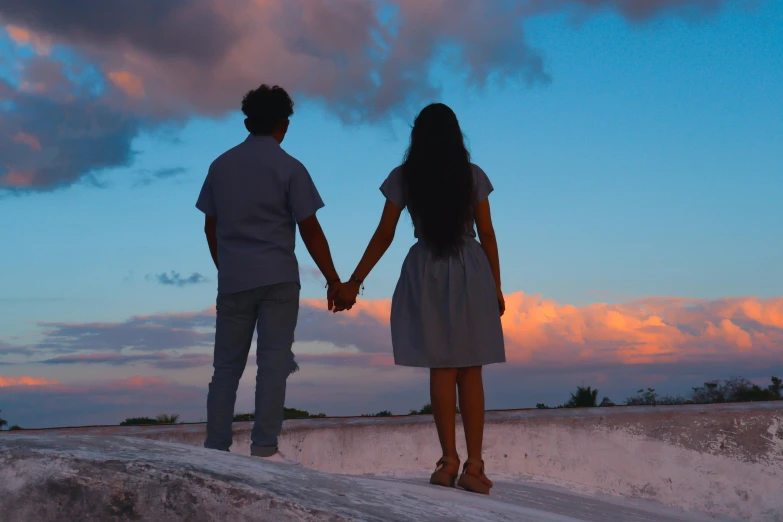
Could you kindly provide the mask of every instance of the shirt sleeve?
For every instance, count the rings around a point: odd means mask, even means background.
[[[381,192],[388,200],[401,209],[406,208],[407,200],[403,180],[401,167],[396,167],[389,175],[380,187]]]
[[[217,217],[217,213],[214,202],[214,196],[212,187],[213,169],[211,165],[208,174],[203,185],[196,204],[196,208],[203,212],[206,215],[212,217]]]
[[[289,181],[289,202],[292,213],[297,223],[301,223],[304,220],[314,215],[317,211],[325,206],[315,185],[307,169],[300,162],[294,170]]]
[[[473,165],[473,170],[475,175],[474,198],[474,205],[477,205],[487,199],[490,194],[494,191],[494,187],[485,172],[481,168],[476,165]]]

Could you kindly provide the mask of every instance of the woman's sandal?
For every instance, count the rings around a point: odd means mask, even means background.
[[[430,484],[446,487],[455,487],[455,483],[459,472],[459,460],[457,459],[446,457],[442,457],[437,463],[435,472],[431,475]],[[457,471],[452,474],[443,470],[448,466],[453,466]]]
[[[464,463],[462,475],[460,477],[457,485],[461,488],[471,492],[482,494],[489,495],[490,490],[493,486],[492,482],[488,479],[484,473],[484,464],[483,460],[472,460],[470,459]],[[466,473],[469,466],[479,470],[479,474],[483,479],[471,474]]]

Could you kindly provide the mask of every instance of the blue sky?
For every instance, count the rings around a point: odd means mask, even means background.
[[[505,292],[541,296],[562,306],[620,305],[642,299],[672,297],[713,301],[751,298],[768,305],[783,295],[781,271],[783,212],[779,203],[783,188],[783,1],[766,1],[751,9],[731,2],[714,14],[692,18],[665,12],[646,21],[631,21],[609,9],[578,20],[571,13],[555,12],[522,20],[527,45],[540,53],[549,81],[538,79],[532,84],[498,70],[481,87],[465,70],[434,59],[426,65],[428,77],[442,92],[358,123],[342,122],[327,97],[296,95],[296,112],[283,147],[308,167],[327,205],[319,214],[340,274],[350,275],[376,225],[384,201],[377,187],[402,158],[416,109],[433,100],[448,103],[459,116],[475,162],[485,170],[497,189],[490,199],[499,240]],[[130,164],[106,169],[55,190],[8,190],[0,202],[0,220],[7,224],[0,269],[0,341],[17,348],[38,343],[44,333],[39,323],[120,323],[136,315],[203,311],[214,303],[216,275],[202,234],[202,216],[193,206],[210,161],[245,137],[240,114],[230,111],[211,114],[194,112],[154,122],[133,138]],[[32,350],[0,359],[24,364],[0,366],[0,376],[40,376],[67,384],[97,378],[156,374],[146,366],[41,366]],[[413,241],[408,219],[402,223],[393,246],[366,281],[366,300],[390,299],[403,258]],[[36,52],[9,32],[0,36],[1,66],[10,70]],[[311,275],[312,261],[300,244],[304,298],[322,298],[322,281]],[[198,272],[207,282],[182,286],[158,284],[154,275],[174,271],[186,277]],[[169,379],[195,387],[206,384],[208,366]],[[364,406],[394,404],[392,390]],[[685,391],[700,381],[691,382],[673,381],[670,386]],[[781,363],[780,352],[763,348],[764,356]],[[783,330],[772,322],[772,348]],[[346,403],[340,411],[358,413],[359,406]],[[59,33],[40,31],[58,46]],[[538,402],[526,394],[521,407]],[[546,393],[562,395],[567,384]],[[650,374],[666,374],[668,370],[656,367]],[[79,47],[62,43],[64,52]]]

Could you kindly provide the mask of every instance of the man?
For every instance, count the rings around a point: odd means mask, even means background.
[[[315,215],[324,205],[308,172],[300,162],[286,153],[280,145],[286,135],[294,103],[283,88],[263,85],[246,94],[242,102],[245,126],[250,134],[245,141],[218,157],[211,165],[196,205],[205,215],[205,231],[210,251],[218,272],[217,314],[214,353],[214,372],[207,399],[207,435],[205,447],[227,452],[232,444],[232,425],[238,384],[245,368],[254,330],[258,332],[255,421],[251,437],[251,455],[272,458],[277,452],[278,436],[282,427],[287,376],[298,369],[291,349],[298,315],[300,285],[297,259],[294,252],[296,223],[306,247],[326,279],[331,297],[339,284],[327,241]]]

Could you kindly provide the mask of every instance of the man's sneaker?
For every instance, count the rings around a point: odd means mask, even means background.
[[[266,461],[279,463],[289,465],[295,466],[299,466],[299,463],[285,458],[278,451],[270,457],[259,457]]]
[[[291,465],[299,465],[298,463],[285,458],[279,452],[277,448],[260,448],[255,446],[251,446],[251,456],[263,459],[267,461]]]

